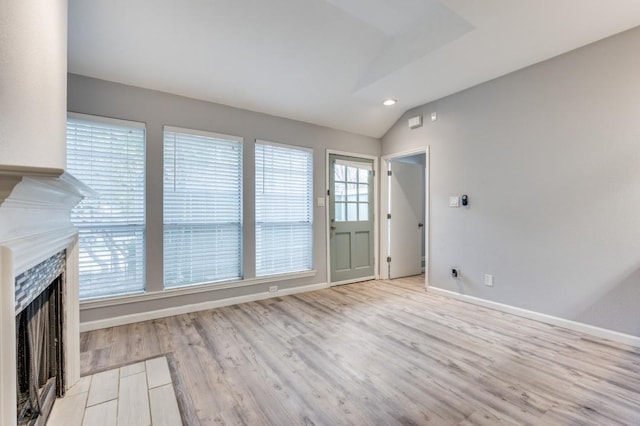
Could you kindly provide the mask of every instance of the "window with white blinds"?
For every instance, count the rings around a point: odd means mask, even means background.
[[[313,263],[313,225],[312,208],[313,186],[312,150],[262,141],[256,141],[255,151],[256,183],[256,276],[262,276],[311,270]]]
[[[236,279],[242,277],[242,138],[175,128],[165,127],[164,134],[164,284],[166,288]]]
[[[79,229],[79,291],[81,300],[141,292],[145,285],[145,129],[143,124],[103,118],[70,114],[67,123],[67,168],[69,172],[96,191],[98,195],[84,200],[71,211],[71,221]]]

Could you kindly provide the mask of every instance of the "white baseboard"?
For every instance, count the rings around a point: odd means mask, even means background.
[[[234,297],[175,307],[121,316],[100,320],[84,322],[80,323],[80,332],[86,332],[111,327],[130,324],[134,323],[201,311],[243,303],[262,300],[277,297],[312,291],[329,288],[328,283],[320,283],[279,290],[275,292],[264,292],[242,296]]]
[[[635,336],[578,322],[565,319],[520,308],[471,296],[460,294],[453,291],[428,286],[427,291],[488,308],[553,325],[605,339],[635,347],[640,348],[640,337]]]

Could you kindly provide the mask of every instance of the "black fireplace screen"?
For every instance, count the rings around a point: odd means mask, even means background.
[[[56,395],[61,396],[64,388],[62,381],[63,375],[62,320],[62,289],[63,275],[60,275],[39,295],[16,316],[17,370],[18,424],[27,424],[33,419],[41,415],[48,416],[48,411]]]
[[[44,413],[47,415],[49,400],[55,399],[56,395],[60,396],[64,387],[62,383],[62,349],[61,276],[21,312],[16,316],[16,334],[17,362],[18,424],[22,424]]]

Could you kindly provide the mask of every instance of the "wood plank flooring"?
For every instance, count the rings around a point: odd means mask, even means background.
[[[535,425],[640,425],[640,350],[429,293],[424,290],[422,276],[390,281],[372,281],[85,333],[81,337],[83,375],[167,353],[184,424],[191,425],[227,424],[270,425],[421,425],[425,424],[462,425],[530,424]]]

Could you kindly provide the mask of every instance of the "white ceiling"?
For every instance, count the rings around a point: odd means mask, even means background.
[[[407,109],[423,104],[636,26],[640,24],[640,0],[231,0],[69,0],[69,72],[229,105],[377,137],[381,137]],[[381,101],[389,97],[399,100],[395,107],[383,107]]]

